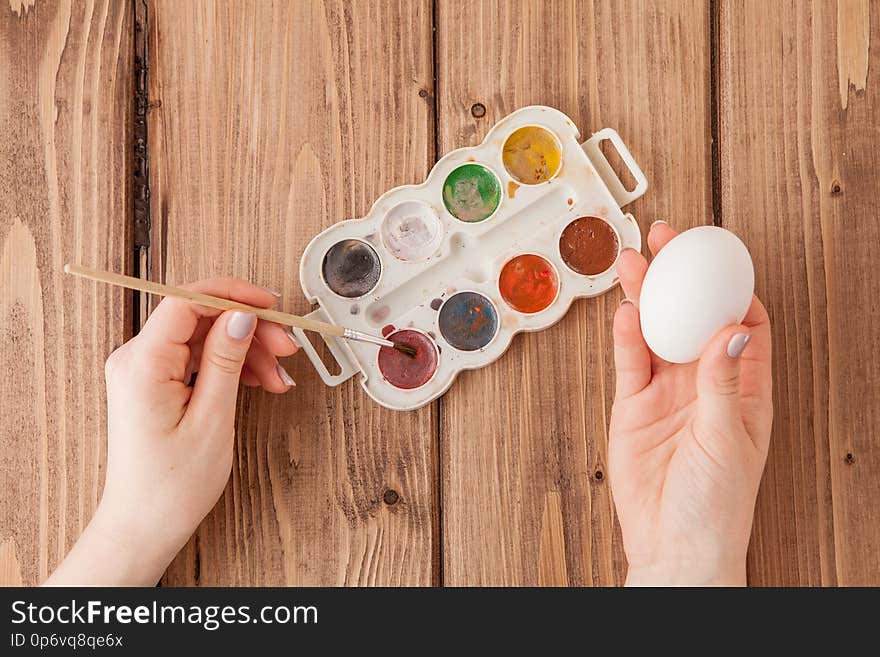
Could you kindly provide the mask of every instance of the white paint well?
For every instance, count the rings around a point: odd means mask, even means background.
[[[437,215],[429,205],[420,201],[405,201],[391,208],[386,214],[382,223],[381,232],[383,243],[388,251],[399,260],[413,262],[425,260],[436,252],[442,240],[443,234],[442,225]]]

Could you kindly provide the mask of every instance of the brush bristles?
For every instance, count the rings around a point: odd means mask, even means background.
[[[411,345],[400,343],[394,343],[394,349],[410,357],[414,358],[417,354],[417,349]]]

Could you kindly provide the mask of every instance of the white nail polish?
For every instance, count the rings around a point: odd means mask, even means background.
[[[229,318],[226,325],[226,330],[229,337],[238,340],[243,339],[249,335],[255,326],[257,319],[255,315],[251,313],[236,311]]]
[[[745,334],[741,333],[733,336],[729,342],[726,351],[729,358],[734,359],[739,358],[742,353],[751,339],[751,334]]]
[[[297,349],[301,349],[301,345],[291,330],[287,330],[286,334],[289,339],[294,345]]]
[[[269,293],[275,297],[280,299],[282,295],[281,292],[276,291],[266,287],[262,287],[261,289]]]
[[[296,386],[295,382],[288,372],[279,364],[276,364],[276,371],[283,383],[288,386]]]
[[[668,225],[668,222],[667,222],[663,220],[656,220],[651,224],[650,228],[652,228],[657,225],[660,224],[664,225]]]

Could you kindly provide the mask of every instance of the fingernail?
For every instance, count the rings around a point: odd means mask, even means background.
[[[624,298],[620,303],[621,308],[624,304],[630,304],[634,306],[635,307],[636,305],[634,301],[628,298]]]
[[[256,316],[252,313],[235,311],[227,322],[226,330],[229,337],[239,340],[243,339],[249,335],[255,326],[256,320]]]
[[[276,364],[276,369],[277,373],[284,384],[288,386],[296,386],[295,382],[288,372],[279,364]]]
[[[667,222],[663,220],[656,220],[651,224],[650,228],[652,228],[657,225],[659,224],[668,225],[668,222]]]
[[[727,348],[727,353],[728,357],[734,359],[739,358],[749,342],[752,336],[749,334],[740,333],[734,335],[729,342]]]
[[[262,290],[271,294],[277,298],[279,298],[282,296],[281,292],[276,291],[266,287],[261,287]]]
[[[301,345],[291,330],[287,330],[286,334],[289,339],[294,345],[297,349],[301,349]]]

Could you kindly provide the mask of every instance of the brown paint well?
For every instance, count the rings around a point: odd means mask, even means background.
[[[574,220],[564,229],[559,240],[560,256],[568,267],[577,273],[589,276],[595,276],[603,273],[612,267],[619,253],[619,241],[616,233],[609,223],[599,217],[585,216]]]

